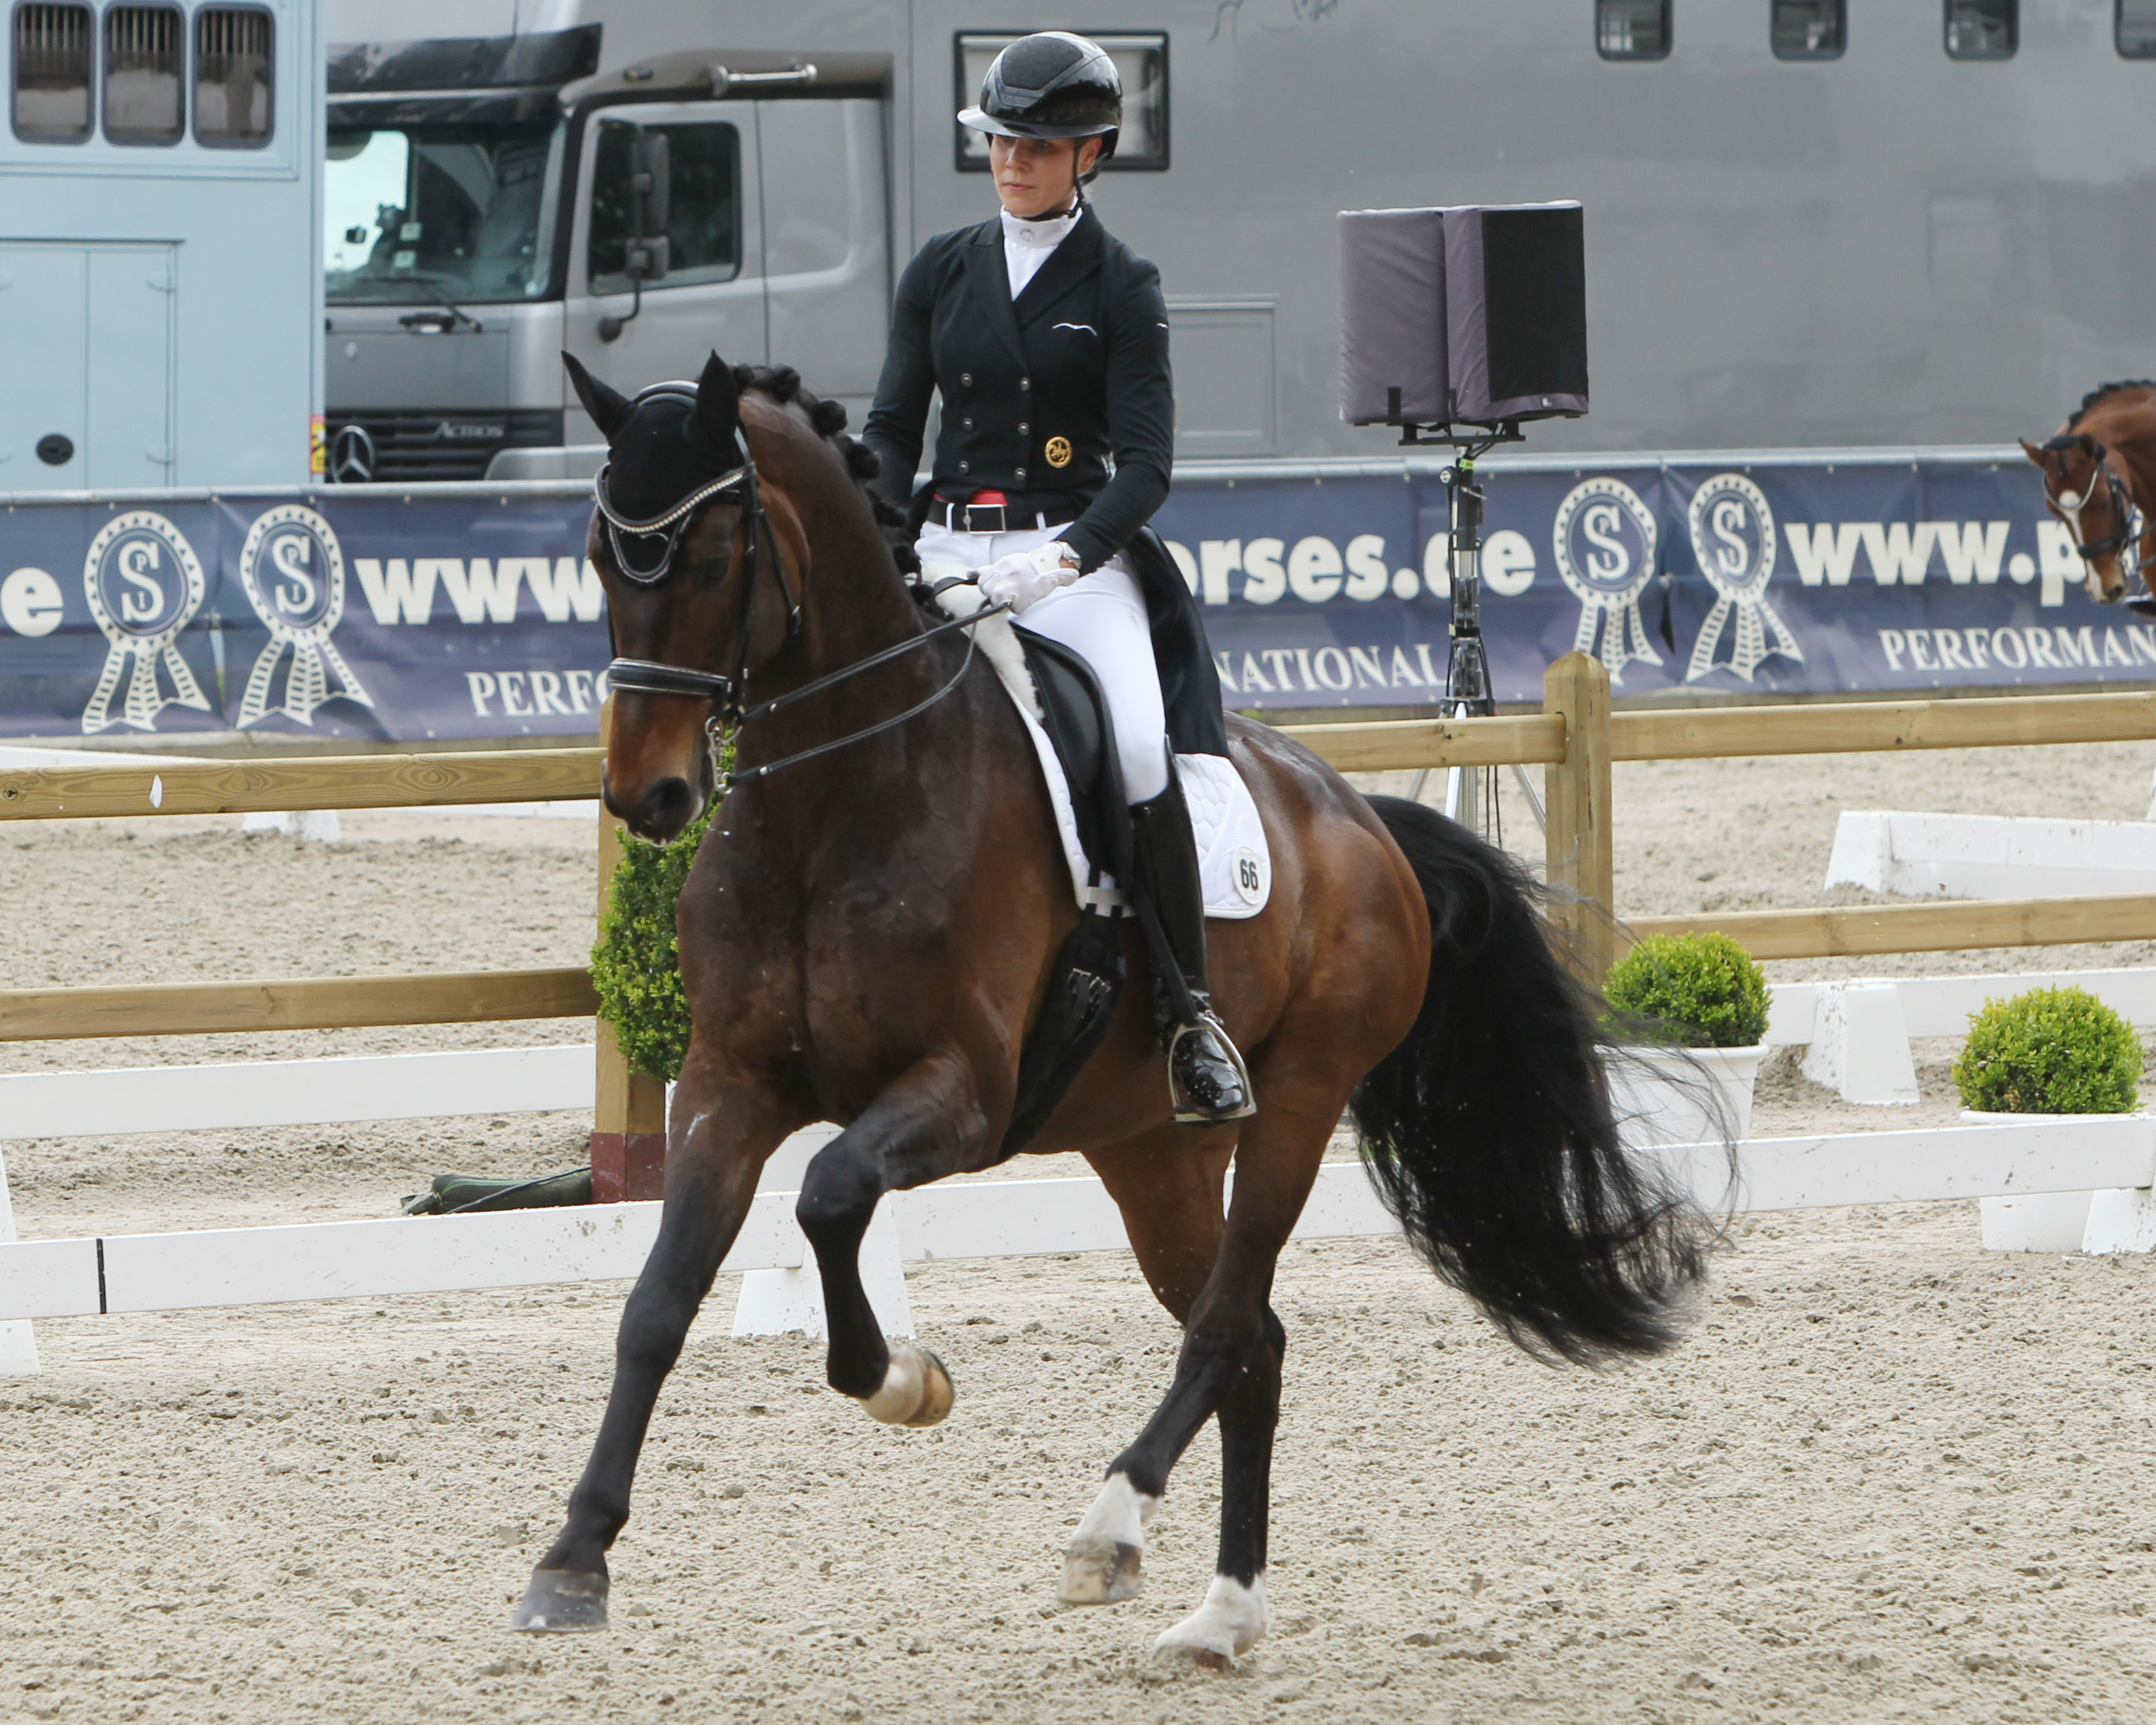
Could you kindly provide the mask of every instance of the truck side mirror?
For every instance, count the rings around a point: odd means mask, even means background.
[[[663,132],[637,127],[630,140],[629,214],[630,229],[624,271],[634,282],[646,283],[664,279],[670,265],[670,244],[665,231],[668,220],[670,178],[669,140]]]

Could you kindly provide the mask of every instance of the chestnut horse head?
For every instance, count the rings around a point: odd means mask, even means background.
[[[2156,494],[2156,388],[2141,383],[2105,384],[2092,393],[2059,434],[2041,447],[2022,440],[2024,451],[2043,474],[2047,507],[2067,528],[2085,568],[2088,595],[2101,604],[2115,604],[2125,597],[2133,574],[2147,582],[2150,554],[2156,550],[2139,499]]]

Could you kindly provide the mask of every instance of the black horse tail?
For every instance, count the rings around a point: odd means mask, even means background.
[[[1532,1353],[1592,1364],[1620,1354],[1656,1354],[1676,1341],[1686,1294],[1702,1274],[1712,1229],[1696,1208],[1621,1144],[1605,1080],[1594,997],[1561,963],[1535,908],[1539,888],[1517,860],[1427,806],[1391,796],[1368,799],[1412,866],[1429,905],[1433,940],[1430,974],[1421,1011],[1410,1033],[1358,1086],[1350,1104],[1366,1164],[1384,1202],[1441,1278],[1479,1303],[1513,1341]]]

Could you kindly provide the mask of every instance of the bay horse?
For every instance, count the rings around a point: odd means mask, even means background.
[[[671,841],[718,790],[707,730],[714,710],[740,718],[735,767],[679,901],[680,965],[694,1032],[670,1112],[661,1227],[620,1321],[612,1393],[562,1531],[539,1563],[511,1625],[549,1630],[605,1626],[608,1550],[628,1519],[633,1474],[656,1399],[776,1146],[810,1122],[844,1125],[807,1167],[796,1210],[823,1281],[829,1384],[891,1424],[933,1424],[952,1407],[951,1377],[932,1352],[883,1336],[859,1275],[856,1249],[883,1195],[1002,1161],[1023,1047],[1077,912],[1046,789],[1022,720],[988,659],[904,577],[865,483],[875,461],[789,371],[736,370],[713,355],[697,384],[658,385],[629,400],[572,365],[582,399],[610,445],[588,548],[605,587],[616,655],[604,802],[645,840]],[[1026,1151],[1082,1153],[1118,1205],[1143,1276],[1185,1334],[1166,1397],[1107,1475],[1067,1548],[1060,1598],[1075,1605],[1130,1599],[1141,1590],[1144,1527],[1178,1460],[1210,1417],[1219,1422],[1224,1476],[1217,1573],[1199,1609],[1158,1638],[1160,1654],[1220,1667],[1265,1632],[1269,1475],[1286,1336],[1268,1301],[1277,1260],[1350,1103],[1372,1176],[1415,1247],[1530,1352],[1585,1363],[1669,1346],[1711,1241],[1697,1210],[1620,1146],[1601,1068],[1592,1001],[1551,946],[1518,864],[1423,806],[1361,796],[1310,751],[1259,724],[1229,718],[1232,758],[1257,801],[1271,849],[1275,883],[1261,914],[1209,929],[1219,1009],[1250,1063],[1257,1113],[1221,1129],[1177,1126],[1145,989],[1127,989],[1109,1033]]]
[[[2084,565],[2088,596],[2102,605],[2118,603],[2138,574],[2144,595],[2156,594],[2148,573],[2156,553],[2156,381],[2139,380],[2106,383],[2090,393],[2056,436],[2040,447],[2021,439],[2025,455],[2043,472],[2046,506],[2067,528]]]

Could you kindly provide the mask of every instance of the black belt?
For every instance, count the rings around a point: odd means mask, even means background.
[[[1040,526],[1060,526],[1078,519],[1084,511],[1075,504],[1058,503],[1029,508],[1021,504],[984,504],[953,502],[937,497],[928,518],[951,531],[981,534],[997,534]]]

